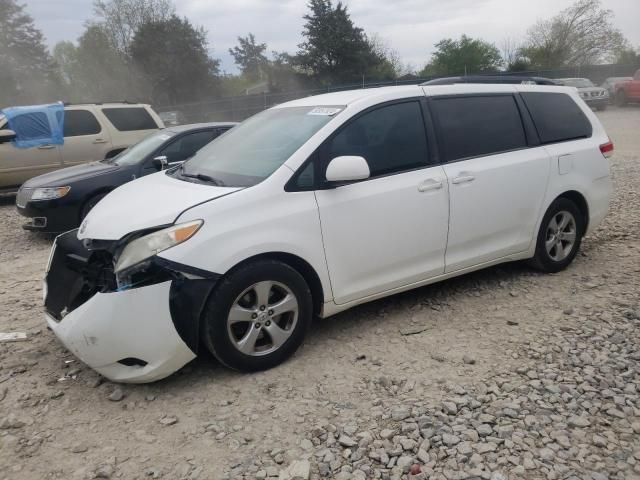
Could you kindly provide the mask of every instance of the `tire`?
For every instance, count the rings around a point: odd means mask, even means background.
[[[616,94],[615,101],[616,99],[616,105],[620,107],[624,107],[626,105],[627,101],[627,97],[624,91],[623,90],[619,90]]]
[[[82,208],[80,212],[80,222],[82,222],[88,214],[95,206],[100,200],[106,196],[106,192],[102,194],[99,194],[89,198],[85,203]]]
[[[535,254],[530,263],[536,268],[544,272],[553,273],[563,270],[572,262],[580,248],[582,237],[585,231],[585,217],[573,201],[566,198],[557,198],[550,206],[544,216],[538,233]],[[554,225],[561,227],[565,219],[569,219],[564,229],[555,229]],[[565,234],[561,236],[557,235],[559,231]],[[573,241],[571,234],[573,230]]]
[[[605,111],[607,109],[607,105],[601,105],[596,108],[597,111]]]
[[[312,319],[313,310],[312,295],[308,285],[300,273],[285,263],[273,260],[261,260],[243,266],[227,275],[217,286],[205,305],[201,325],[201,337],[208,350],[226,367],[245,372],[251,372],[269,369],[288,359],[302,343]]]

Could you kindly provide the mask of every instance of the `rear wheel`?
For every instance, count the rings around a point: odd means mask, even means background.
[[[535,255],[531,261],[533,266],[545,272],[553,273],[565,269],[574,259],[580,247],[585,228],[585,218],[574,202],[566,198],[559,198],[554,201],[545,214],[538,234]]]
[[[312,319],[312,298],[310,290],[303,277],[289,265],[273,260],[263,260],[246,265],[228,275],[215,290],[207,303],[202,321],[202,337],[210,352],[224,365],[240,371],[256,371],[268,369],[281,363],[293,354],[301,344]]]

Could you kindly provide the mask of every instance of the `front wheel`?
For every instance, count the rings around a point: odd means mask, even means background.
[[[203,315],[201,332],[204,343],[210,351],[222,364],[237,370],[250,372],[272,368],[290,357],[302,343],[311,321],[313,309],[311,292],[303,277],[289,265],[273,260],[262,260],[245,265],[227,275],[216,288],[208,301]]]
[[[620,107],[621,107],[625,106],[627,102],[627,98],[625,93],[623,90],[619,90],[616,94],[616,105]]]
[[[541,224],[537,239],[535,256],[530,260],[533,266],[545,272],[552,273],[565,269],[573,260],[578,252],[585,229],[585,218],[573,201],[566,198],[559,198],[554,201],[547,211]]]

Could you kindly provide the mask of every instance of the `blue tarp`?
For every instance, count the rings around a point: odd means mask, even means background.
[[[63,129],[64,125],[64,106],[62,102],[42,105],[12,107],[6,108],[0,111],[3,114],[7,117],[9,128],[16,133],[16,138],[12,143],[19,148],[28,148],[47,144],[60,145],[64,143]]]

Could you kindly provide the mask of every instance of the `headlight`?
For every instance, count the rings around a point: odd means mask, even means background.
[[[127,244],[117,261],[115,269],[116,273],[123,271],[167,249],[177,245],[187,240],[193,236],[203,224],[203,220],[198,220],[190,222],[175,225],[165,229],[157,231],[134,240]]]
[[[57,199],[65,196],[69,192],[71,187],[67,186],[61,187],[54,187],[36,188],[33,192],[31,198],[32,201],[43,200],[48,200]]]

